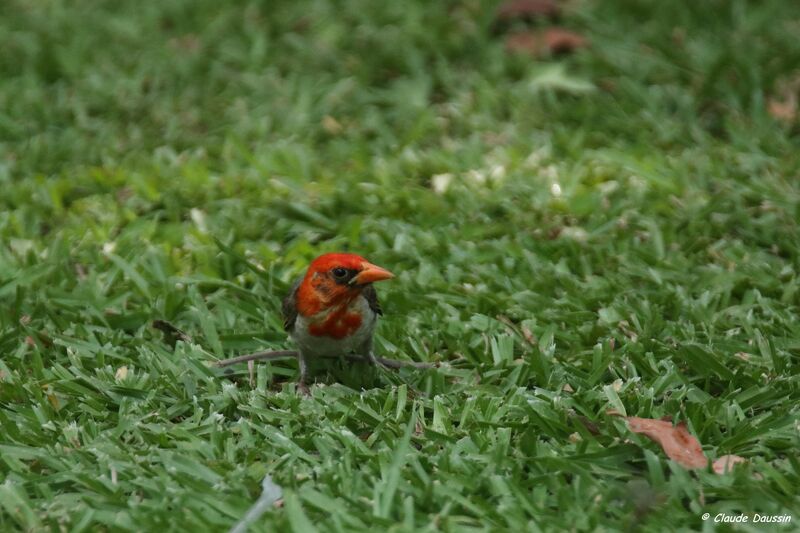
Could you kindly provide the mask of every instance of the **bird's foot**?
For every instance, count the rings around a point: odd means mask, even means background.
[[[306,381],[298,381],[296,385],[296,391],[298,395],[309,397],[307,396],[311,396],[310,390],[309,386],[304,382]]]

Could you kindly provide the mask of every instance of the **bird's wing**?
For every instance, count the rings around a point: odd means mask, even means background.
[[[379,315],[383,315],[382,311],[375,288],[370,284],[363,289],[362,294],[367,301],[370,308],[374,312]]]
[[[287,332],[291,332],[294,328],[297,317],[297,290],[303,278],[299,278],[293,285],[288,295],[283,300],[281,309],[284,321],[284,328]]]

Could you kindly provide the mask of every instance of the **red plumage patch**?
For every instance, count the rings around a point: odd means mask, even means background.
[[[324,336],[336,339],[342,339],[354,333],[362,325],[362,316],[358,313],[347,312],[347,306],[341,306],[329,314],[323,322],[309,325],[309,333],[314,336]]]

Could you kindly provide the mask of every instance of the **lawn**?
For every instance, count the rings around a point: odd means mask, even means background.
[[[569,1],[560,24],[588,38],[589,46],[561,57],[509,53],[493,20],[497,4],[472,0],[434,2],[5,0],[0,12],[0,531],[227,531],[258,501],[266,475],[283,490],[281,499],[250,525],[250,531],[477,531],[713,529],[715,515],[790,515],[790,526],[751,524],[753,530],[798,528],[800,519],[800,124],[791,93],[800,90],[800,4],[786,0]],[[378,327],[375,350],[384,357],[443,363],[438,369],[380,371],[358,364],[319,362],[310,398],[295,393],[296,362],[257,363],[252,380],[245,364],[219,370],[212,361],[259,350],[288,348],[279,301],[315,255],[340,250],[355,252],[398,275],[377,287],[385,313]],[[687,470],[613,414],[683,421],[711,459],[733,453],[748,460],[723,476],[707,469]],[[167,320],[189,336],[181,341],[152,327],[153,320]]]

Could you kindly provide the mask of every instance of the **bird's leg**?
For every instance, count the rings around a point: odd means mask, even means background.
[[[363,356],[365,361],[373,366],[377,366],[375,367],[381,366],[381,364],[376,357],[373,351],[370,349],[367,354]]]
[[[263,351],[222,360],[216,361],[215,364],[218,367],[226,367],[239,363],[260,360],[270,361],[274,360],[299,357],[297,350],[279,350],[277,351]],[[429,363],[389,359],[376,356],[373,354],[375,361],[386,368],[391,368],[395,369],[404,367],[425,368],[430,368],[439,367],[441,363]],[[346,359],[353,361],[364,361],[372,363],[369,355],[361,355],[358,353],[344,355]],[[324,355],[321,357],[334,358],[339,358],[339,355]]]
[[[363,360],[373,366],[380,368],[380,364],[375,355],[373,351],[373,344],[371,336],[367,341],[364,342],[360,348],[356,353],[362,356]]]
[[[373,366],[376,370],[377,374],[385,380],[391,381],[391,377],[387,375],[387,367],[381,363],[374,353],[372,338],[369,338],[360,348],[356,353],[362,357],[364,362]]]
[[[299,371],[299,377],[297,385],[297,391],[302,394],[307,396],[311,394],[307,384],[308,372],[307,362],[304,354],[302,350],[299,350],[297,354],[298,365]]]

